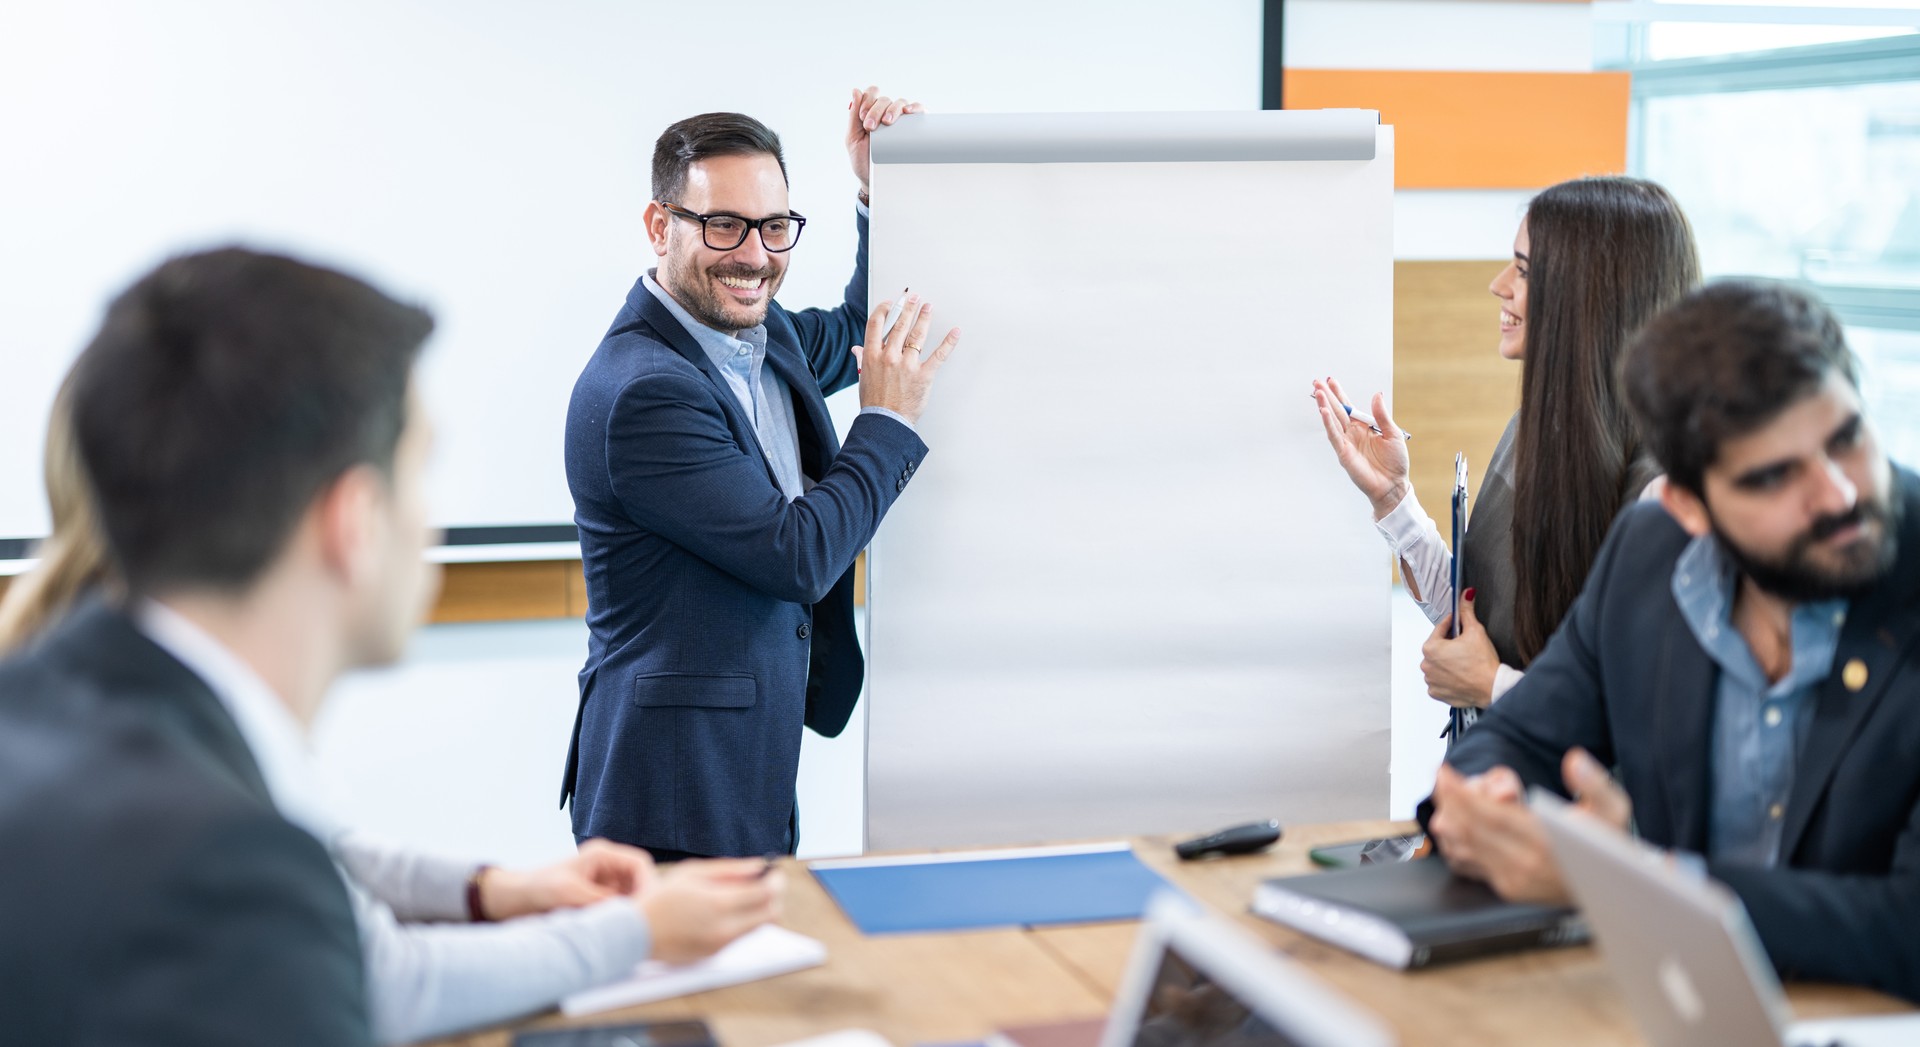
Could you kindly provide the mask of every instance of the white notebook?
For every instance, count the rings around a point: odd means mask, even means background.
[[[634,975],[621,981],[570,995],[559,1006],[564,1015],[575,1017],[750,982],[821,965],[828,955],[823,943],[770,923],[746,934],[704,961],[679,967],[652,960],[640,964]]]

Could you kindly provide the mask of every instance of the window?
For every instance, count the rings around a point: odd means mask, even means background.
[[[1839,314],[1863,363],[1865,397],[1889,455],[1904,464],[1920,465],[1920,0],[1837,0],[1833,2],[1616,0],[1594,4],[1600,64],[1633,72],[1630,168],[1674,191],[1695,227],[1707,276],[1754,275],[1802,281],[1814,287]]]
[[[1920,290],[1920,79],[1902,82],[1657,96],[1644,99],[1638,107],[1641,171],[1677,194],[1694,222],[1707,271],[1803,279],[1822,284],[1852,284]]]

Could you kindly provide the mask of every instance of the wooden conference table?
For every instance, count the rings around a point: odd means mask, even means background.
[[[1107,1011],[1124,971],[1137,925],[1131,922],[1057,928],[864,938],[797,862],[789,868],[784,925],[825,942],[830,960],[822,967],[769,980],[570,1021],[552,1013],[516,1025],[441,1042],[472,1047],[507,1047],[514,1029],[692,1018],[706,1019],[723,1047],[764,1047],[849,1027],[871,1028],[898,1046],[975,1041],[1002,1027],[1099,1016]],[[1386,969],[1253,916],[1246,910],[1253,890],[1262,878],[1311,871],[1308,848],[1407,830],[1406,824],[1374,821],[1290,828],[1281,843],[1266,854],[1188,864],[1174,859],[1170,837],[1142,837],[1134,842],[1141,859],[1191,895],[1237,921],[1391,1024],[1405,1046],[1503,1044],[1624,1045],[1642,1042],[1591,947],[1534,951],[1403,974]],[[1794,985],[1788,991],[1799,1018],[1910,1011],[1903,1002],[1870,991],[1823,985]]]

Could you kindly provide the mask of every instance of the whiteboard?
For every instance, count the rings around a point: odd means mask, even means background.
[[[40,484],[40,451],[52,392],[113,294],[170,253],[239,240],[344,267],[434,309],[440,324],[423,367],[423,388],[438,425],[429,500],[438,525],[543,524],[572,519],[560,452],[570,387],[637,277],[653,260],[641,229],[653,139],[672,121],[700,112],[731,109],[756,115],[784,137],[796,209],[811,218],[780,299],[790,307],[837,303],[852,265],[855,183],[842,146],[848,88],[873,83],[942,111],[1252,108],[1260,102],[1260,0],[1192,4],[1171,20],[1158,0],[875,5],[847,0],[734,0],[724,7],[645,0],[167,0],[66,0],[0,6],[0,393],[0,538],[42,536],[48,524]]]
[[[877,850],[1199,830],[1274,816],[1287,823],[1382,817],[1388,813],[1389,621],[1388,553],[1327,446],[1309,396],[1311,378],[1337,373],[1347,389],[1391,390],[1393,133],[1370,112],[1252,112],[1113,116],[918,116],[875,144],[875,189],[890,205],[874,222],[874,295],[920,290],[965,334],[918,426],[932,451],[881,527],[870,570],[867,845]]]

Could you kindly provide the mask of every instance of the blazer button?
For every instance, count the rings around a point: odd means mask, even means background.
[[[809,624],[803,622],[798,627],[796,631],[797,637],[804,640],[809,638],[811,630]]]

